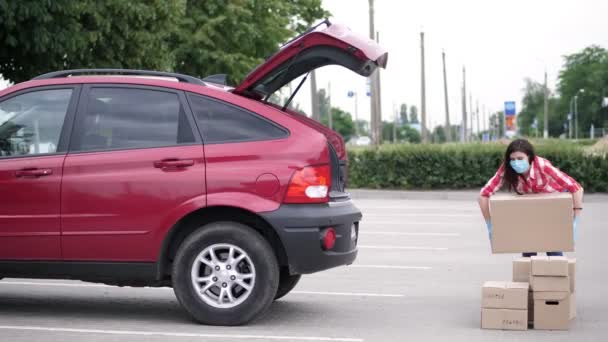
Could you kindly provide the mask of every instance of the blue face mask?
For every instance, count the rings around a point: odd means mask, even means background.
[[[527,160],[523,159],[525,160],[512,160],[510,161],[510,165],[517,173],[521,174],[525,173],[528,170],[530,166]]]

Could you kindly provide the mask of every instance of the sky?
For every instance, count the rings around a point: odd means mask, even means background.
[[[505,101],[517,101],[517,111],[521,108],[522,90],[526,76],[542,83],[546,69],[550,91],[554,91],[559,71],[563,63],[563,55],[574,53],[592,44],[608,48],[608,1],[604,0],[502,0],[434,0],[412,1],[375,0],[375,25],[380,37],[380,44],[389,51],[388,68],[381,71],[382,106],[383,120],[391,120],[396,108],[402,103],[420,107],[420,32],[425,31],[427,118],[430,127],[445,123],[445,115],[441,51],[445,51],[446,57],[451,124],[459,124],[462,118],[461,101],[462,67],[467,66],[467,92],[471,92],[474,104],[479,103],[480,113],[485,108],[488,113],[503,109]],[[370,114],[369,97],[365,97],[366,79],[341,67],[330,66],[317,70],[317,86],[321,88],[331,87],[332,104],[354,114],[354,98],[346,97],[349,90],[358,91],[358,118],[369,120]],[[368,0],[323,0],[323,6],[333,14],[332,21],[343,23],[359,34],[369,35]],[[306,111],[310,112],[310,85],[306,84],[294,100]]]

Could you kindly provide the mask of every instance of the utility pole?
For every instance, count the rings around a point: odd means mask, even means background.
[[[393,103],[394,120],[393,123],[393,142],[394,144],[397,143],[397,129],[398,117],[398,113],[399,113],[394,102]]]
[[[482,130],[484,131],[488,130],[486,128],[487,121],[487,117],[486,108],[484,104],[482,107],[482,115],[483,113],[482,122]]]
[[[475,113],[473,109],[472,93],[470,91],[469,96],[469,126],[471,126],[466,128],[470,131],[466,133],[468,134],[467,135],[469,140],[472,140],[473,136],[474,118]]]
[[[377,146],[380,145],[380,136],[378,136],[377,124],[378,120],[377,105],[377,93],[376,82],[377,78],[373,74],[370,77],[370,90],[371,94],[370,103],[371,116],[370,121],[372,140],[373,145]],[[376,33],[374,25],[374,0],[369,0],[369,37],[372,41],[376,39]]]
[[[310,75],[311,83],[311,98],[312,102],[311,104],[312,106],[311,111],[312,119],[317,120],[315,121],[320,122],[320,106],[318,94],[317,90],[316,77],[315,71],[313,70]]]
[[[376,103],[376,120],[377,118],[376,127],[379,144],[383,143],[382,142],[382,138],[383,126],[382,117],[381,94],[381,87],[380,68],[377,68],[375,72],[376,84],[375,83],[376,88],[375,89],[376,95],[375,99]],[[380,43],[379,32],[376,32],[376,41],[378,44]]]
[[[421,124],[422,142],[427,144],[428,140],[426,128],[426,106],[425,71],[425,64],[424,41],[424,32],[420,32],[421,50]]]
[[[328,99],[328,116],[329,128],[332,129],[333,129],[333,122],[331,104],[331,84],[332,83],[328,82],[328,95],[327,93]]]
[[[358,112],[358,92],[356,91],[354,92],[355,108],[355,132],[357,137],[361,136],[360,135],[359,127]]]
[[[547,73],[545,69],[544,78],[544,118],[543,137],[544,139],[548,139],[548,98],[549,92],[547,82]]]
[[[446,52],[442,51],[443,69],[444,87],[445,109],[445,123],[446,139],[448,142],[452,141],[451,127],[450,123],[449,108],[448,91],[447,82],[446,63],[445,58],[445,53]]]
[[[480,128],[479,107],[479,102],[477,99],[476,104],[476,118],[477,130],[477,134],[478,136],[480,132]]]
[[[466,137],[467,117],[466,96],[466,70],[464,66],[463,67],[463,75],[462,96],[462,114],[461,135],[461,142],[466,142]]]

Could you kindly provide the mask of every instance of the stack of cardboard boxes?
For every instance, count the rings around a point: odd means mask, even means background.
[[[530,258],[521,258],[514,261],[512,282],[486,282],[482,289],[482,303],[481,324],[483,329],[526,330],[529,325],[541,330],[568,330],[571,321],[576,316],[575,271],[576,260],[555,256],[534,256]],[[500,195],[493,197],[490,202],[493,228],[492,241],[492,253],[511,253],[559,251],[574,251],[574,245],[572,231],[572,197],[568,194],[542,194],[524,196]]]

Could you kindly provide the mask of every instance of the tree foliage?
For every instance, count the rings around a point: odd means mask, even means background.
[[[342,136],[345,141],[349,141],[355,132],[354,123],[351,114],[339,108],[335,107],[331,107],[332,119],[332,129],[337,132]],[[329,127],[329,116],[321,117],[321,123]]]
[[[565,64],[559,75],[558,90],[560,95],[559,108],[563,121],[565,121],[566,114],[570,111],[570,103],[573,97],[578,94],[578,109],[579,117],[578,121],[579,133],[588,131],[592,123],[597,127],[608,127],[608,108],[602,108],[602,99],[608,96],[608,50],[595,45],[586,48],[579,52],[565,56]],[[584,92],[578,93],[582,88]]]
[[[418,110],[416,106],[411,106],[410,109],[410,123],[413,124],[419,124],[418,114]]]
[[[259,1],[237,0],[187,0],[185,16],[180,23],[171,45],[176,56],[176,71],[200,77],[216,74],[227,73],[232,83],[239,81],[250,71],[278,49],[280,44],[286,41],[296,33],[301,32],[311,23],[329,14],[321,7],[321,0],[271,0]]]
[[[174,62],[168,42],[172,28],[177,25],[184,12],[184,1],[146,0],[123,1],[119,0],[96,1],[92,0],[18,1],[0,0],[0,72],[4,78],[14,82],[21,82],[43,73],[62,69],[111,67],[118,68],[170,69]]]
[[[399,115],[401,122],[402,125],[407,124],[408,124],[409,121],[408,116],[408,108],[407,104],[403,103],[402,105],[401,103]]]
[[[277,50],[279,45],[306,28],[308,24],[329,15],[321,6],[321,0],[269,0],[261,1],[239,0],[102,0],[56,0],[26,1],[0,0],[0,75],[13,82],[20,82],[49,71],[78,68],[134,68],[164,70],[173,70],[201,77],[217,73],[227,73],[232,81],[239,80],[266,57]]]

